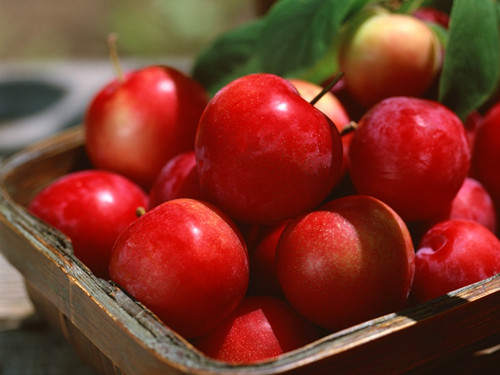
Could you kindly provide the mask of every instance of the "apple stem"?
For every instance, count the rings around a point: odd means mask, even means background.
[[[141,207],[143,206],[139,207],[138,207],[135,212],[137,217],[140,217],[146,213],[146,211],[145,207]]]
[[[329,82],[329,84],[323,88],[323,90],[310,101],[310,105],[315,105],[319,100],[337,84],[343,76],[344,75],[341,71],[339,74],[335,76],[333,80]]]
[[[109,48],[110,58],[112,62],[117,75],[118,80],[123,83],[125,80],[124,74],[120,62],[116,46],[117,34],[113,33],[110,33],[107,38],[108,48]]]
[[[357,129],[358,125],[358,123],[354,121],[350,121],[342,130],[340,134],[341,136],[341,137],[351,133],[355,131]]]

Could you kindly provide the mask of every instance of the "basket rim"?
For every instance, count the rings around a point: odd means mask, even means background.
[[[396,342],[406,340],[415,334],[415,328],[429,325],[431,321],[444,322],[457,311],[476,311],[476,306],[495,304],[500,296],[500,273],[487,279],[459,289],[425,303],[379,317],[328,335],[310,344],[272,359],[253,364],[229,364],[206,357],[198,351],[186,340],[166,326],[151,312],[111,282],[97,278],[73,256],[71,242],[63,234],[34,217],[10,195],[8,181],[20,169],[49,155],[63,153],[67,150],[84,146],[84,136],[82,126],[58,134],[0,161],[0,234],[5,233],[18,240],[53,272],[66,283],[63,291],[52,292],[45,289],[48,285],[40,285],[31,271],[23,266],[21,257],[8,247],[0,246],[0,250],[14,266],[46,296],[80,329],[85,330],[87,323],[70,308],[71,301],[64,301],[58,293],[67,296],[78,294],[91,296],[92,309],[99,311],[118,327],[123,334],[161,363],[182,373],[203,374],[272,374],[292,372],[296,370],[307,371],[308,367],[320,362],[340,361],[341,357],[355,357],[357,352],[363,353],[378,342],[385,342],[388,337],[395,337]],[[92,338],[106,356],[114,356],[96,338]],[[500,307],[493,307],[489,314],[498,314]],[[500,330],[498,326],[494,333],[498,334]],[[408,338],[405,332],[411,332]]]

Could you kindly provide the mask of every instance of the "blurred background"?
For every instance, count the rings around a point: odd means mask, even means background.
[[[116,0],[109,1],[95,0],[80,1],[76,0],[24,0],[20,1],[0,0],[0,59],[38,59],[106,58],[107,54],[105,39],[107,33],[114,31],[120,35],[120,51],[124,56],[151,57],[195,54],[220,33],[253,17],[257,8],[257,2],[249,0]]]
[[[163,63],[189,72],[193,58],[219,34],[251,19],[262,12],[267,1],[238,0],[93,0],[0,0],[0,162],[14,152],[64,129],[81,124],[86,107],[97,91],[115,75],[109,56],[106,38],[111,31],[118,34],[117,46],[124,68],[134,68],[153,63]],[[63,338],[52,332],[36,315],[24,288],[22,276],[0,255],[0,373],[5,375],[22,374],[62,375],[66,374],[91,375],[92,371],[82,364]]]
[[[103,84],[114,77],[114,71],[108,57],[107,35],[112,32],[118,35],[117,46],[124,69],[136,68],[151,63],[164,63],[189,73],[194,57],[220,34],[255,17],[264,12],[269,1],[265,0],[82,0],[0,0],[0,157],[8,155],[61,129],[81,123],[83,114],[90,99]]]

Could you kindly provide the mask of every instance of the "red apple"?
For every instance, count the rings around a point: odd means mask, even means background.
[[[450,209],[445,214],[434,221],[435,222],[453,219],[461,219],[474,221],[483,225],[492,232],[496,234],[497,226],[497,215],[494,203],[488,192],[480,182],[472,178],[467,177],[459,191],[453,200]]]
[[[185,338],[191,338],[205,333],[214,327],[236,308],[246,293],[249,275],[247,250],[235,225],[218,209],[206,203],[191,199],[174,199],[166,202],[147,212],[127,228],[118,238],[113,249],[110,265],[110,273],[112,280],[154,312],[163,322]]]
[[[500,272],[500,241],[494,234],[482,225],[472,221],[455,219],[438,223],[426,232],[417,250],[415,260],[415,277],[411,299],[417,304],[437,297],[449,292],[492,276]]]
[[[330,330],[335,331],[402,308],[406,303],[413,279],[414,269],[414,249],[409,232],[404,222],[391,208],[381,201],[369,196],[354,195],[330,201],[315,211],[295,219],[287,226],[281,237],[276,250],[277,275],[284,293],[291,305],[313,323]]]
[[[59,230],[70,238],[75,255],[99,277],[110,278],[108,272],[110,256],[114,242],[120,233],[131,223],[137,219],[136,210],[140,208],[148,208],[148,199],[146,193],[136,184],[122,176],[111,172],[95,170],[85,170],[64,175],[51,183],[34,197],[29,206],[29,210],[35,215]]]
[[[342,76],[338,82],[334,84],[330,91],[334,94],[336,98],[340,101],[346,110],[351,120],[355,121],[359,121],[360,117],[365,113],[367,109],[353,97],[347,88],[345,77],[346,76]],[[323,82],[321,86],[326,87],[331,84],[332,80],[336,80],[338,75],[333,75]]]
[[[464,126],[458,117],[449,109],[434,101],[408,97],[394,97],[383,100],[376,105],[362,117],[354,134],[349,149],[349,172],[353,183],[358,193],[371,195],[382,200],[394,209],[405,221],[426,220],[440,214],[448,208],[468,174],[470,166],[470,148]]]
[[[159,66],[151,66],[125,74],[123,80],[116,79],[101,89],[90,103],[84,120],[87,152],[90,159],[96,167],[117,172],[135,181],[145,188],[149,189],[160,170],[168,160],[180,153],[193,149],[195,134],[199,118],[208,100],[207,94],[201,85],[190,77],[171,67]]]
[[[282,354],[301,347],[314,341],[320,337],[320,332],[316,327],[301,316],[284,301],[273,297],[262,296],[246,297],[235,311],[214,329],[202,336],[195,339],[193,345],[208,356],[222,361],[242,364],[247,363],[252,363],[273,358]]]
[[[301,97],[291,83],[285,79],[271,74],[251,74],[235,80],[224,87],[212,98],[201,117],[196,137],[195,150],[201,187],[205,195],[236,221],[269,224],[278,223],[313,209],[322,202],[340,178],[342,163],[342,144],[337,128],[325,115]]]
[[[350,120],[349,116],[343,105],[333,93],[334,92],[327,92],[313,105],[331,119],[340,133],[344,128],[345,126],[349,124]],[[305,80],[293,78],[289,80],[303,98],[309,102],[311,102],[316,96],[322,92],[323,88],[321,86]]]
[[[341,133],[350,123],[350,119],[348,114],[341,101],[334,95],[332,91],[329,91],[321,97],[322,98],[313,105],[326,115],[335,125]],[[296,88],[301,96],[310,103],[318,94],[320,94],[324,88],[319,85],[300,79],[288,79]],[[347,162],[348,148],[351,137],[350,133],[349,135],[342,136],[343,150],[343,175],[347,168]]]
[[[430,219],[426,220],[408,223],[413,239],[415,244],[419,244],[424,234],[433,226],[442,221],[456,219],[471,220],[483,225],[495,234],[497,230],[497,213],[496,208],[492,199],[488,192],[480,182],[468,176],[448,208],[440,214]]]
[[[198,176],[194,151],[187,151],[176,156],[167,162],[157,176],[149,193],[150,205],[150,209],[166,201],[178,198],[185,198],[202,199],[203,195],[201,191]]]
[[[414,11],[412,15],[426,22],[434,23],[441,26],[446,29],[448,29],[449,23],[449,15],[445,12],[436,8],[428,7],[423,7]]]
[[[439,41],[425,22],[411,15],[395,14],[384,11],[379,11],[356,18],[347,26],[342,39],[339,54],[339,60],[340,70],[344,73],[347,88],[354,98],[366,107],[371,106],[383,99],[394,96],[420,96],[429,88],[441,66],[442,53]]]
[[[488,191],[498,207],[500,207],[500,116],[500,100],[484,115],[482,123],[478,128],[476,132],[473,157],[473,163],[474,175],[484,186]]]

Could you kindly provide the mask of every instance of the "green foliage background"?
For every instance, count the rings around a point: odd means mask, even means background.
[[[264,17],[220,35],[212,44],[198,55],[192,74],[213,93],[231,80],[242,75],[257,72],[267,72],[283,76],[307,79],[319,84],[338,73],[337,55],[339,40],[346,25],[355,18],[364,17],[376,7],[383,7],[393,12],[410,14],[420,7],[429,6],[448,12],[450,19],[449,29],[445,29],[437,24],[431,26],[445,48],[444,61],[439,81],[438,100],[453,110],[464,120],[470,112],[480,107],[489,100],[499,87],[500,73],[500,6],[498,0],[409,0],[403,1],[357,0],[279,0]]]

